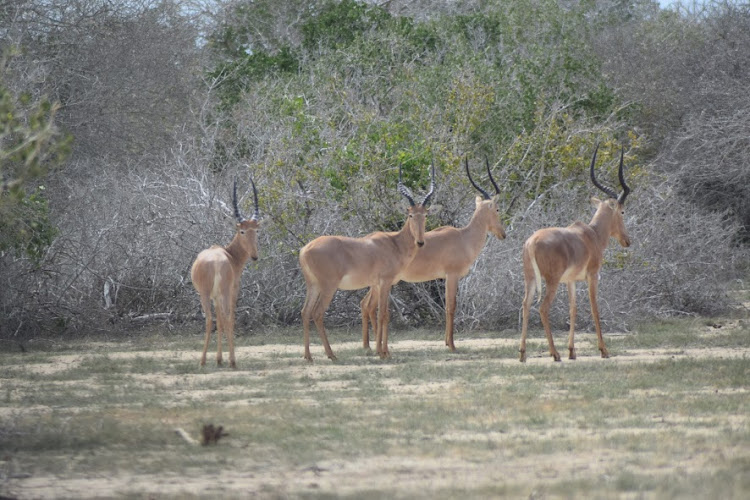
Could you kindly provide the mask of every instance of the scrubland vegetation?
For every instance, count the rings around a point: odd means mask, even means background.
[[[55,0],[47,2],[5,2],[0,6],[3,184],[0,200],[0,334],[2,338],[110,332],[142,324],[138,318],[164,318],[175,324],[198,317],[199,303],[189,281],[189,265],[200,249],[232,239],[231,182],[238,178],[245,205],[250,204],[249,176],[257,182],[265,224],[260,243],[261,259],[246,268],[238,307],[240,329],[297,324],[305,291],[296,256],[302,245],[321,234],[363,235],[375,230],[393,230],[404,222],[395,187],[400,164],[412,189],[427,188],[426,166],[434,161],[439,174],[435,201],[445,208],[428,226],[467,224],[475,195],[461,168],[466,155],[482,183],[481,168],[487,158],[499,183],[508,239],[490,241],[471,274],[460,283],[457,317],[459,328],[503,329],[516,326],[522,293],[520,245],[536,228],[590,219],[589,197],[596,194],[585,171],[595,144],[600,142],[601,180],[616,186],[616,156],[624,146],[627,182],[633,187],[625,218],[634,245],[626,250],[610,243],[600,285],[602,316],[608,328],[623,328],[644,317],[721,314],[734,305],[730,291],[743,288],[748,266],[750,115],[750,11],[746,5],[728,1],[679,4],[665,10],[648,0],[561,2],[549,0],[363,3],[352,1],[104,1]],[[441,283],[401,284],[393,289],[395,324],[424,325],[441,322],[443,302]],[[330,325],[356,324],[359,293],[338,293],[327,317]],[[567,315],[566,302],[557,300],[554,321],[561,326]],[[589,321],[584,287],[579,287],[582,323]]]

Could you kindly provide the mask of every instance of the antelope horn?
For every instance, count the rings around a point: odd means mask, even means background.
[[[256,187],[252,178],[250,176],[250,180],[253,190],[254,208],[254,212],[251,218],[251,220],[253,220],[257,221],[260,217],[259,210],[258,197]]]
[[[411,192],[402,182],[402,168],[399,164],[399,175],[398,190],[409,202],[412,207],[416,205],[414,201],[413,196]]]
[[[615,191],[602,185],[596,180],[594,168],[599,145],[597,142],[596,148],[593,155],[590,168],[590,173],[591,179],[594,185],[610,197],[617,200],[617,195]]]
[[[242,223],[244,219],[243,218],[239,210],[237,199],[237,186],[236,177],[233,184],[233,200],[234,214],[236,219],[238,223]]]
[[[431,179],[430,190],[424,198],[421,204],[424,208],[428,206],[431,198],[434,193],[435,187],[435,172],[434,161],[431,166]]]
[[[631,191],[625,182],[624,177],[623,170],[624,148],[621,148],[621,158],[619,167],[618,174],[619,181],[623,190],[622,194],[618,198],[617,200],[620,205],[624,205],[625,200],[630,192]]]
[[[487,157],[485,156],[487,172],[488,172],[489,178],[492,184],[496,191],[497,196],[498,195],[500,194],[500,190],[492,175],[489,162]]]
[[[465,157],[465,167],[467,175],[471,183],[477,191],[479,191],[482,195],[485,200],[489,200],[491,198],[489,194],[475,183],[472,178],[470,173],[468,161],[468,157]]]

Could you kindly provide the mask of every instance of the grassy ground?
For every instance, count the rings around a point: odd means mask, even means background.
[[[541,332],[531,332],[526,365],[517,362],[518,336],[516,332],[457,334],[458,353],[447,352],[439,329],[394,332],[391,361],[363,354],[356,329],[332,332],[331,343],[340,361],[329,362],[315,338],[313,365],[302,360],[301,332],[296,329],[255,332],[238,338],[237,371],[212,364],[199,370],[200,327],[158,332],[114,342],[43,342],[26,346],[26,352],[5,348],[0,357],[0,495],[19,498],[88,497],[146,498],[290,498],[457,498],[748,498],[750,487],[750,322],[735,320],[681,320],[640,325],[633,333],[605,335],[611,359],[599,359],[593,334],[577,335],[578,361],[552,362]],[[179,427],[196,438],[206,423],[222,425],[229,434],[212,447],[192,444],[174,432]],[[557,332],[556,342],[563,353],[567,335]]]

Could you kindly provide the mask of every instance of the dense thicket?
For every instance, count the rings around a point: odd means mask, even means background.
[[[42,250],[32,257],[22,244],[4,248],[0,260],[0,336],[66,331],[97,331],[154,314],[177,320],[196,316],[199,304],[189,281],[189,264],[200,249],[231,240],[230,185],[235,177],[248,194],[250,175],[258,185],[264,222],[260,260],[246,269],[238,311],[242,327],[296,323],[305,293],[296,258],[300,247],[319,234],[363,235],[375,230],[394,230],[404,223],[395,187],[400,164],[412,189],[426,189],[430,163],[439,170],[436,199],[445,209],[428,226],[467,224],[473,209],[473,192],[461,168],[467,155],[478,181],[490,187],[482,169],[487,158],[500,185],[508,239],[488,242],[472,273],[460,283],[458,325],[494,328],[515,327],[522,296],[520,245],[536,228],[590,219],[589,196],[596,195],[585,170],[596,142],[600,144],[600,177],[615,186],[616,155],[625,148],[627,177],[632,188],[626,220],[634,245],[626,250],[611,242],[599,287],[604,321],[620,326],[648,315],[718,313],[728,307],[727,284],[747,273],[748,191],[748,93],[750,9],[731,3],[712,3],[699,10],[662,10],[651,2],[559,2],[555,0],[371,3],[332,1],[267,0],[212,2],[52,0],[43,4],[15,0],[0,5],[0,37],[6,61],[0,84],[14,95],[60,103],[55,122],[74,138],[70,158],[46,177],[43,191],[26,182],[26,196],[51,222]],[[394,320],[414,324],[441,320],[442,294],[440,283],[401,284],[393,289]],[[329,310],[330,324],[356,322],[360,292],[341,292]],[[563,322],[568,308],[559,300],[554,321]],[[582,324],[588,322],[584,296],[579,299]]]

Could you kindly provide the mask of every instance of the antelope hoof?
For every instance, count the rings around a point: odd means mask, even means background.
[[[304,359],[310,363],[314,362],[312,356],[308,354],[304,356]]]
[[[390,359],[391,357],[391,356],[390,352],[386,350],[387,351],[382,351],[380,354],[380,358],[383,359]]]
[[[601,357],[604,358],[608,358],[610,357],[608,352],[606,348],[602,349],[600,349],[601,351]]]
[[[235,369],[237,369],[237,366],[235,361],[231,361],[230,364],[230,368]]]
[[[520,362],[526,362],[526,354],[525,350],[520,350],[520,356],[519,358]]]
[[[576,352],[574,348],[569,348],[569,359],[571,360],[575,360],[576,358]]]
[[[217,359],[217,364],[218,366],[222,366],[223,364],[223,363],[222,359]]]
[[[332,361],[337,361],[337,357],[333,354],[329,354],[331,355],[328,355],[328,358]]]
[[[560,357],[559,353],[556,352],[552,354],[553,358],[555,362],[561,362],[561,355]]]

